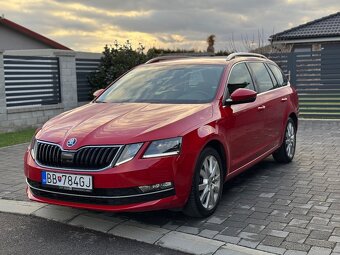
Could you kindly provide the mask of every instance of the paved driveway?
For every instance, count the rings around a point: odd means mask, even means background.
[[[222,201],[216,213],[208,219],[191,219],[178,212],[161,211],[159,212],[120,214],[120,217],[139,221],[147,224],[160,226],[164,228],[192,234],[280,254],[327,254],[340,252],[340,224],[340,122],[332,121],[301,121],[299,127],[297,153],[293,163],[286,165],[280,165],[275,163],[272,158],[268,158],[245,173],[229,182],[225,186]],[[25,200],[24,187],[25,187],[22,166],[22,159],[26,144],[0,149],[0,198],[19,200]],[[106,213],[107,216],[115,217],[115,215]]]

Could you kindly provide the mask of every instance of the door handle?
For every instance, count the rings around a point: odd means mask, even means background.
[[[258,110],[263,110],[267,107],[264,105],[260,106],[259,105]]]
[[[281,98],[281,102],[286,102],[288,100],[285,96],[284,98]]]

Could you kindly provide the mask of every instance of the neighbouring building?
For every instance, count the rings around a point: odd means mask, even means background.
[[[320,18],[310,22],[297,26],[279,33],[272,35],[269,40],[273,47],[273,51],[296,52],[309,52],[314,51],[340,49],[340,12],[324,17]]]
[[[9,20],[3,17],[0,17],[0,51],[13,50],[21,50],[44,49],[52,49],[67,50],[71,50],[71,49],[42,35]]]
[[[340,12],[338,12],[273,35],[270,38],[271,46],[267,52],[267,56],[278,64],[289,77],[291,83],[297,89],[299,96],[299,103],[300,117],[309,118],[336,119],[340,119],[340,19]]]

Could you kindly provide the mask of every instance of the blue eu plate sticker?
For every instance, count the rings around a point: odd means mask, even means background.
[[[46,184],[46,172],[44,171],[41,172],[42,178],[42,184]]]

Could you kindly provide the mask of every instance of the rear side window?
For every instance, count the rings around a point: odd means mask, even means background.
[[[256,80],[256,82],[258,86],[259,93],[265,92],[270,90],[274,88],[273,83],[269,73],[268,73],[267,69],[263,63],[259,62],[255,62],[251,63],[248,63],[249,66]]]
[[[247,67],[244,63],[239,63],[241,64],[236,64],[232,69],[229,77],[228,84],[228,91],[230,95],[237,89],[240,88],[245,88],[249,89],[254,90],[254,85],[251,76]]]
[[[274,75],[277,81],[278,85],[278,86],[282,86],[287,85],[287,82],[281,70],[276,66],[272,64],[268,64],[268,66]]]

